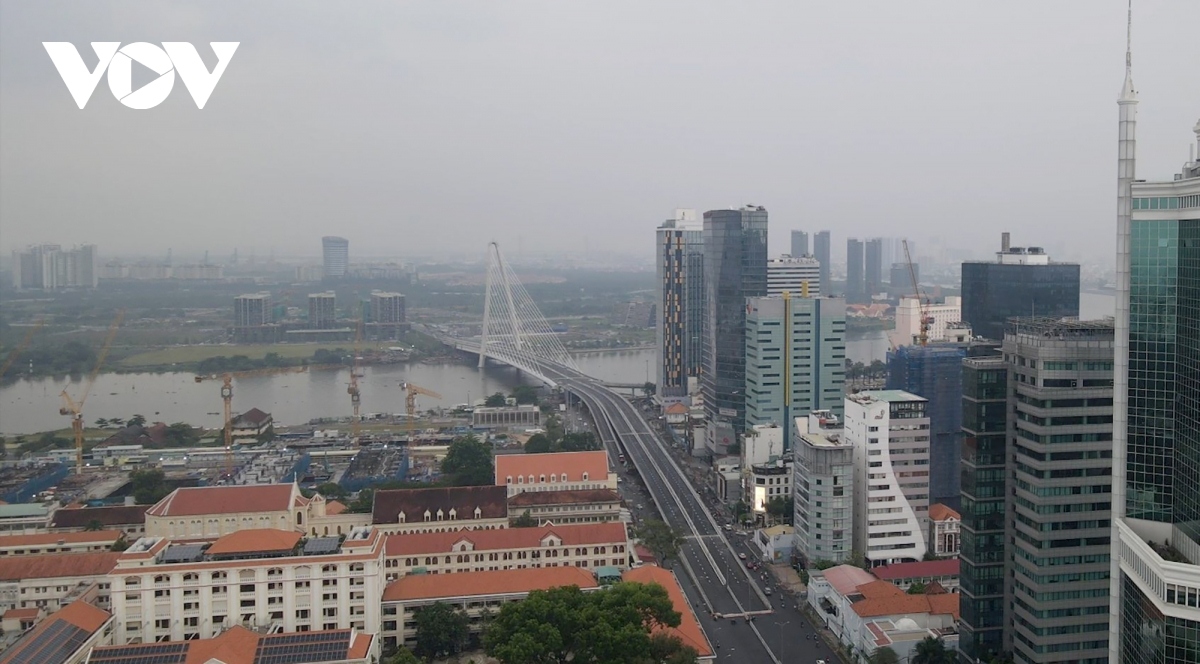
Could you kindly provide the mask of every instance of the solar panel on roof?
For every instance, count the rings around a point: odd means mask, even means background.
[[[160,560],[163,563],[171,563],[194,562],[199,561],[203,558],[204,545],[200,544],[190,544],[186,545],[177,545],[169,547],[163,552]]]
[[[31,640],[10,660],[8,664],[62,664],[85,643],[91,632],[60,619],[39,633],[30,635]]]
[[[343,660],[350,645],[350,632],[346,630],[324,632],[287,633],[266,637],[259,642],[255,657],[255,664],[295,664]]]
[[[89,664],[180,664],[186,660],[189,643],[185,642],[164,643],[124,646],[95,649],[89,659]]]
[[[340,538],[336,537],[323,537],[319,538],[313,538],[306,541],[301,552],[305,555],[320,555],[336,553],[340,547]]]

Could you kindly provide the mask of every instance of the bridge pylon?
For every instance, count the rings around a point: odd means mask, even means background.
[[[479,356],[479,367],[483,368],[489,356],[518,368],[538,369],[545,360],[578,370],[577,366],[516,275],[501,253],[498,243],[490,242],[487,249],[484,313]]]

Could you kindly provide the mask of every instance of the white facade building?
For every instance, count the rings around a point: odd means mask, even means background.
[[[777,258],[770,259],[767,266],[768,296],[777,296],[786,291],[797,297],[817,297],[821,296],[820,285],[820,262],[812,256],[794,256],[785,254]]]
[[[952,324],[962,321],[962,298],[958,296],[946,296],[943,304],[932,304],[927,308],[928,314],[932,320],[928,334],[928,341],[941,341],[949,339],[947,329]],[[914,337],[918,336],[921,330],[921,316],[920,301],[912,297],[902,297],[896,307],[895,316],[896,325],[893,337],[899,345],[908,345],[913,343]]]
[[[841,422],[831,411],[816,411],[803,418],[795,418],[793,439],[794,549],[808,565],[824,559],[841,564],[848,559],[853,549],[854,467],[854,446],[844,435]]]
[[[855,463],[854,486],[854,549],[863,553],[871,566],[922,560],[927,551],[925,536],[929,504],[930,421],[926,413],[927,399],[899,390],[865,391],[845,397],[845,437],[853,444]]]

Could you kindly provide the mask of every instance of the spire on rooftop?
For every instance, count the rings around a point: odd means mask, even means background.
[[[1127,40],[1126,63],[1126,74],[1122,90],[1119,101],[1136,101],[1136,93],[1133,85],[1132,76],[1131,53],[1132,13],[1132,0],[1129,0],[1127,12]]]

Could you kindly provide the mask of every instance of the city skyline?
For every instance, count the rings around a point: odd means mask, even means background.
[[[677,205],[706,209],[753,203],[776,211],[770,246],[783,248],[791,229],[814,226],[871,238],[900,225],[920,244],[939,236],[991,235],[1005,227],[1020,235],[1045,228],[1045,246],[1062,244],[1104,261],[1114,254],[1102,202],[1112,147],[1101,101],[1111,97],[1122,2],[1068,8],[879,6],[868,23],[853,19],[848,8],[775,6],[762,12],[665,4],[639,8],[636,22],[618,5],[505,4],[505,9],[388,5],[369,21],[351,11],[329,16],[312,5],[289,5],[286,13],[222,2],[195,6],[185,14],[162,4],[126,5],[122,16],[98,6],[12,5],[0,30],[0,113],[11,120],[0,129],[0,164],[9,174],[0,191],[3,251],[64,236],[144,253],[158,250],[169,225],[174,247],[203,246],[224,254],[252,227],[282,253],[305,251],[306,238],[335,232],[363,244],[385,227],[403,231],[373,244],[390,252],[453,250],[464,233],[553,251],[586,245],[600,251],[620,250],[644,223]],[[134,111],[99,93],[82,112],[72,103],[39,40],[85,42],[131,30],[148,39],[189,39],[210,59],[206,41],[237,38],[242,43],[205,109],[199,112],[179,89],[155,110]],[[1143,137],[1150,172],[1171,172],[1187,155],[1175,132],[1200,105],[1200,90],[1186,84],[1187,26],[1200,22],[1200,6],[1148,2],[1138,8],[1144,85],[1156,95],[1153,121]],[[864,197],[855,188],[863,163],[881,160],[903,163]],[[736,84],[764,98],[758,108],[730,102],[701,104],[707,93]],[[713,150],[735,146],[747,154],[735,168],[703,158]],[[664,31],[716,47],[682,49]],[[318,50],[300,45],[331,30],[337,35]],[[960,208],[972,208],[971,233],[962,232]],[[1109,26],[1103,31],[1078,33],[1080,23]],[[522,167],[512,169],[511,156],[519,143]],[[925,103],[937,88],[957,91]],[[622,42],[621,57],[612,57],[612,41]]]

